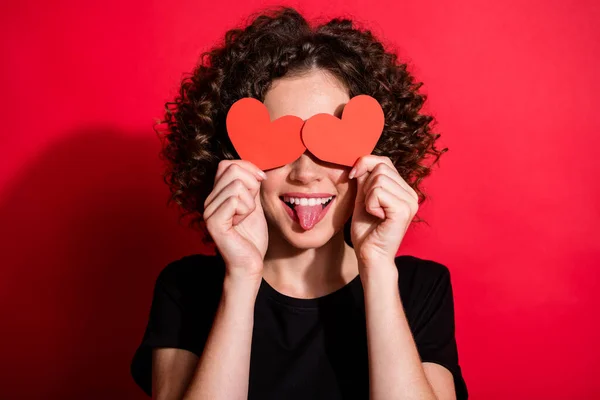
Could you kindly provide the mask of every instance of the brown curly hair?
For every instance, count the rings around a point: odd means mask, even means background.
[[[398,61],[397,55],[384,49],[383,44],[368,30],[359,30],[350,19],[337,18],[313,28],[294,8],[280,7],[259,13],[244,29],[233,29],[226,32],[223,45],[202,53],[198,64],[190,75],[183,78],[179,92],[174,101],[165,103],[165,119],[158,123],[167,125],[164,131],[155,129],[162,141],[161,159],[167,164],[164,179],[170,189],[171,196],[166,204],[176,203],[183,212],[180,217],[193,216],[189,224],[202,229],[207,243],[211,242],[202,220],[204,201],[212,189],[219,160],[239,158],[228,137],[225,125],[226,114],[233,103],[242,97],[253,97],[262,101],[274,79],[303,73],[315,67],[330,72],[348,88],[350,98],[360,94],[368,94],[379,101],[385,113],[385,127],[373,153],[389,157],[401,175],[418,194],[420,205],[426,197],[419,187],[422,180],[430,174],[432,167],[447,149],[437,150],[434,143],[440,135],[432,133],[430,126],[434,118],[419,112],[427,97],[417,91],[423,84],[414,81],[405,64]],[[433,156],[433,162],[425,164],[427,156]]]

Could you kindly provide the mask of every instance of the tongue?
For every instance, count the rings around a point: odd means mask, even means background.
[[[295,205],[294,210],[298,216],[299,222],[303,229],[308,230],[312,229],[315,225],[319,216],[323,209],[322,205],[318,204],[318,205],[311,206]]]

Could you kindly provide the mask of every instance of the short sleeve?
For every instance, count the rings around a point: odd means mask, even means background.
[[[161,271],[156,280],[147,324],[142,340],[133,357],[130,368],[131,375],[136,383],[143,389],[145,393],[151,396],[152,373],[152,349],[158,347],[178,348],[187,350],[200,356],[209,333],[220,294],[218,290],[220,286],[211,279],[206,279],[207,275],[198,273],[202,267],[203,270],[212,266],[202,265],[202,259],[188,258],[171,263]]]
[[[455,335],[455,318],[453,293],[449,269],[444,265],[430,261],[425,264],[417,265],[415,274],[424,278],[414,280],[421,282],[415,293],[417,297],[413,303],[415,309],[413,313],[413,335],[422,362],[432,362],[443,366],[449,370],[453,376],[457,400],[468,400],[468,392],[459,362],[457,345]]]

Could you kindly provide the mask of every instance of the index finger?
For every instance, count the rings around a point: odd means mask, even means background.
[[[349,176],[351,180],[354,177],[359,178],[365,174],[373,171],[378,165],[382,163],[390,167],[392,171],[394,171],[397,178],[396,182],[410,194],[414,198],[418,201],[419,198],[416,192],[404,179],[398,172],[396,167],[388,157],[383,156],[367,155],[358,159],[353,169],[355,175]]]
[[[378,164],[383,163],[396,170],[396,168],[388,157],[372,155],[366,155],[359,158],[350,172],[349,177],[351,180],[355,177],[358,178],[368,172],[371,172]]]
[[[267,174],[259,168],[253,163],[246,160],[236,159],[234,160],[223,160],[219,163],[215,177],[214,181],[217,182],[221,176],[227,169],[231,164],[236,164],[241,167],[249,171],[254,174],[258,178],[263,180],[267,178]]]

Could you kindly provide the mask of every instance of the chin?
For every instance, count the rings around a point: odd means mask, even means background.
[[[298,226],[291,228],[286,226],[284,229],[280,229],[282,236],[295,248],[304,250],[318,248],[324,246],[338,232],[330,226],[324,226],[326,225],[320,227],[316,226],[312,229],[307,231]]]

